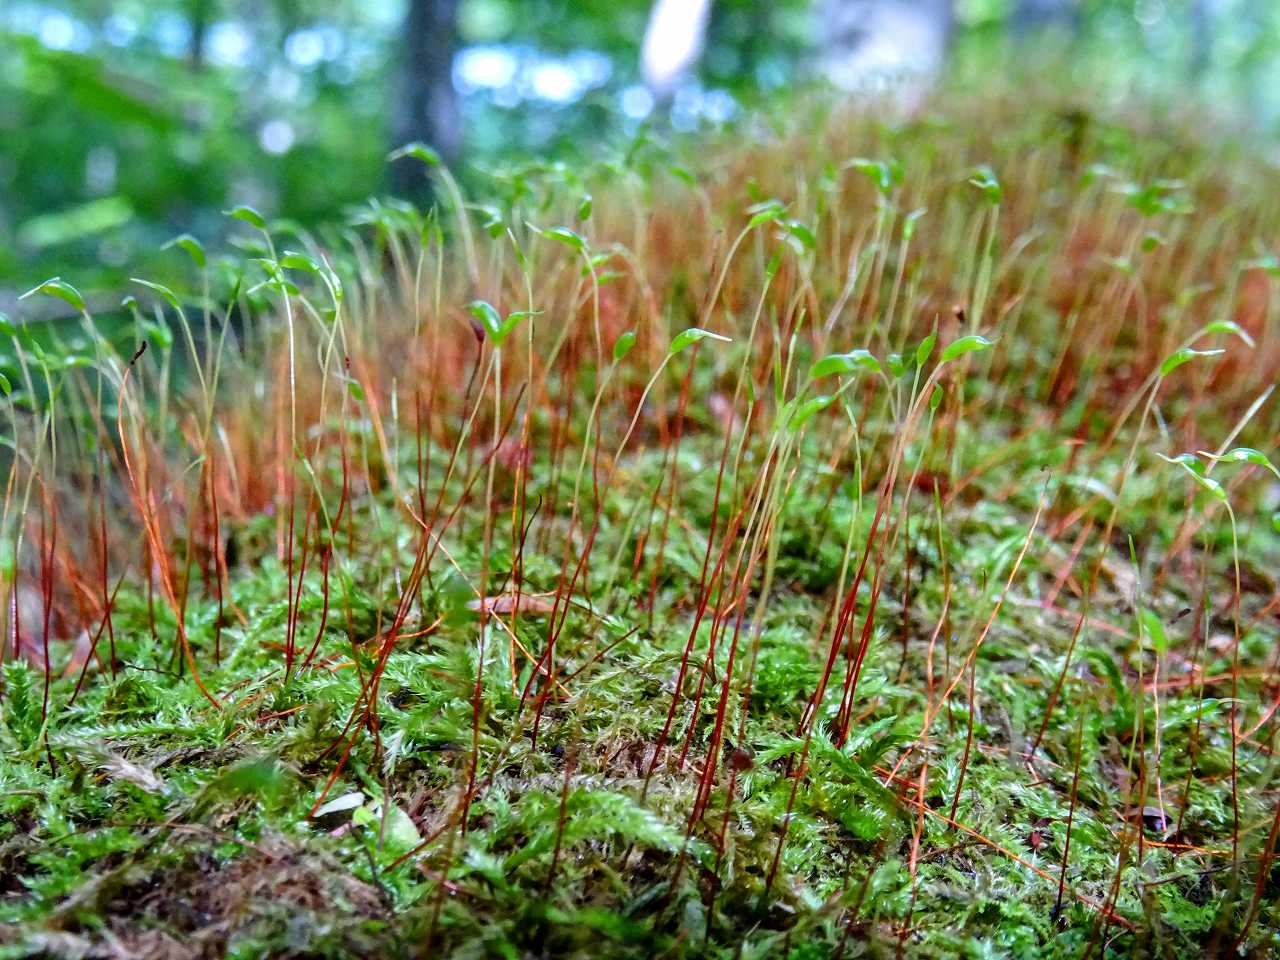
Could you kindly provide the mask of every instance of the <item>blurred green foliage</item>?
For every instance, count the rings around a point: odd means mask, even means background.
[[[162,242],[183,231],[216,243],[226,226],[222,210],[245,203],[305,226],[334,221],[344,209],[386,189],[385,156],[392,142],[399,87],[398,60],[403,1],[225,0],[11,0],[0,8],[0,311],[11,306],[11,293],[54,273],[74,277],[83,288],[113,290],[143,261],[163,277],[165,268],[149,261]],[[525,153],[579,157],[619,132],[636,128],[648,107],[636,62],[650,3],[645,0],[459,0],[459,52],[454,69],[466,130],[466,176],[481,178],[485,168]],[[1276,51],[1280,12],[1256,1],[1083,0],[1077,12],[1079,35],[1103,50],[1121,85],[1192,80],[1218,101],[1261,119],[1277,116]],[[697,89],[681,104],[684,127],[723,122],[745,105],[804,79],[812,26],[809,0],[717,0]],[[957,0],[957,56],[994,71],[1004,61],[1013,0]],[[1210,31],[1193,14],[1213,8]]]

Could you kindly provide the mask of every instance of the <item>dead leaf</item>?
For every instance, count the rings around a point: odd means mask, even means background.
[[[148,793],[163,795],[168,793],[168,787],[161,777],[148,767],[134,762],[100,745],[88,743],[83,741],[54,739],[54,743],[75,755],[84,762],[91,764],[105,773],[109,779],[129,782]]]
[[[93,651],[93,636],[86,628],[77,636],[72,653],[62,674],[63,678],[77,676],[85,666]]]
[[[1131,821],[1140,819],[1145,829],[1154,833],[1163,834],[1172,829],[1173,823],[1171,819],[1162,807],[1148,804],[1140,809],[1134,808],[1128,810],[1126,816]]]
[[[484,598],[475,598],[467,603],[467,608],[477,612],[483,609],[487,612],[497,614],[510,614],[518,609],[519,613],[544,616],[549,615],[555,610],[555,593],[548,592],[543,594],[505,593]]]

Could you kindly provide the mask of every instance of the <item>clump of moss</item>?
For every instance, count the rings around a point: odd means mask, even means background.
[[[83,343],[56,357],[15,331],[14,464],[2,520],[5,659],[0,731],[0,954],[98,955],[117,949],[197,955],[724,956],[1059,956],[1275,949],[1274,725],[1276,509],[1268,446],[1278,433],[1269,380],[1280,348],[1267,170],[1172,127],[1135,134],[1115,117],[1096,138],[1057,125],[1052,105],[1019,120],[991,93],[947,100],[898,125],[798,109],[773,144],[706,139],[667,148],[643,136],[617,156],[574,172],[532,163],[498,180],[490,205],[466,206],[447,178],[435,211],[372,203],[341,238],[298,238],[242,208],[248,259],[219,266],[237,279],[205,316],[188,316],[177,293],[150,287],[161,314],[105,336],[86,313]],[[61,280],[41,290],[77,303],[75,288]]]

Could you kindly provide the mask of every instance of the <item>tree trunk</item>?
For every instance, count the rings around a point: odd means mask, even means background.
[[[436,150],[447,163],[458,159],[462,145],[462,122],[456,93],[452,80],[453,57],[457,44],[456,16],[458,0],[408,0],[403,30],[403,51],[401,97],[395,127],[396,146],[413,141],[421,141]],[[423,199],[430,194],[428,173],[419,160],[407,158],[396,162],[390,170],[395,191],[408,198]]]
[[[1191,34],[1189,70],[1193,81],[1200,81],[1211,65],[1213,37],[1213,15],[1210,0],[1192,0],[1189,9],[1189,15]]]
[[[835,85],[848,90],[869,92],[892,91],[904,94],[908,100],[915,99],[944,65],[954,21],[952,0],[821,0],[817,5],[816,35],[818,39],[820,71]]]
[[[1074,34],[1079,25],[1079,0],[1018,0],[1012,18],[1012,23],[1015,33],[1022,35],[1053,27],[1062,27]]]
[[[819,73],[837,86],[850,90],[873,91],[893,90],[907,104],[917,99],[944,64],[954,21],[953,0],[814,0],[814,33]],[[702,52],[708,20],[709,0],[655,0],[643,46],[642,71],[649,87],[660,102],[671,94],[680,78],[690,70]],[[768,7],[762,3],[756,12],[767,25]]]
[[[198,71],[203,68],[205,61],[205,51],[208,29],[212,15],[212,0],[192,0],[191,11],[191,29],[189,45],[189,61],[192,69]]]
[[[641,51],[641,69],[646,85],[660,103],[668,101],[677,87],[695,67],[703,51],[709,20],[710,0],[656,0],[652,7]]]

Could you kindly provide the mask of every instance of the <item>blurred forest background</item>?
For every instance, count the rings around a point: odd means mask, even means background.
[[[578,160],[657,118],[678,131],[720,125],[820,78],[818,37],[842,14],[856,25],[877,4],[937,18],[948,63],[939,83],[983,81],[1030,57],[1059,73],[1054,86],[1115,98],[1134,91],[1191,97],[1274,140],[1280,124],[1280,5],[1267,0],[809,0],[714,0],[706,15],[706,45],[694,69],[646,83],[640,51],[651,12],[649,0],[5,0],[0,6],[0,310],[13,310],[14,294],[54,273],[105,295],[142,266],[154,267],[160,244],[181,231],[215,243],[228,225],[222,211],[241,203],[304,226],[336,221],[383,191],[413,192],[416,184],[386,165],[388,149],[411,138],[432,141],[477,187],[497,166],[532,155]],[[704,0],[686,0],[685,15],[698,15]]]

